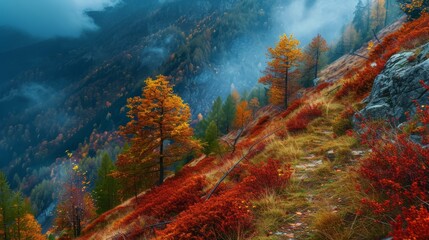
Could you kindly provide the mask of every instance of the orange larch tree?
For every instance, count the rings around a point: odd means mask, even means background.
[[[311,42],[307,47],[304,52],[304,54],[305,64],[309,67],[306,69],[312,69],[314,72],[314,79],[318,78],[318,73],[320,69],[320,66],[321,60],[323,56],[329,49],[328,45],[325,39],[319,34],[317,36],[313,38]]]
[[[154,171],[153,168],[159,173],[159,184],[162,184],[164,179],[165,166],[179,160],[183,159],[183,157],[196,150],[200,150],[201,146],[199,142],[193,138],[193,131],[190,125],[190,108],[178,95],[174,94],[173,89],[166,76],[159,75],[156,79],[148,78],[145,82],[146,85],[143,90],[142,97],[138,96],[133,98],[128,99],[128,116],[130,120],[126,125],[120,128],[121,133],[131,144],[128,154],[132,155],[133,162],[144,163],[150,171]]]
[[[260,104],[259,99],[255,97],[256,98],[252,98],[249,103],[250,107],[252,110],[252,116],[255,117],[256,111],[260,108]]]
[[[288,83],[290,80],[290,76],[294,68],[298,66],[298,63],[302,56],[301,48],[300,50],[299,46],[300,42],[296,39],[292,35],[288,36],[285,34],[280,37],[280,40],[277,44],[275,48],[268,48],[268,56],[271,60],[268,65],[265,71],[265,76],[259,79],[259,82],[270,86],[270,102],[277,105],[283,105],[286,109],[288,105],[288,98],[289,92],[288,87]]]
[[[249,109],[248,102],[246,101],[241,101],[237,106],[236,110],[235,125],[238,128],[242,128],[251,120],[252,116],[252,111],[253,110]]]
[[[23,224],[22,229],[20,234],[21,238],[19,239],[43,240],[47,239],[42,233],[42,229],[40,225],[37,221],[32,214],[25,214],[24,218],[23,219]]]

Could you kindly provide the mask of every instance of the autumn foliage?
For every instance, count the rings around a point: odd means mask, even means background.
[[[283,168],[281,163],[277,160],[269,159],[266,164],[250,166],[248,170],[251,173],[235,186],[216,195],[206,201],[198,203],[192,206],[186,211],[179,214],[174,222],[168,225],[166,229],[158,232],[158,239],[227,239],[241,237],[248,237],[253,228],[253,205],[250,204],[250,200],[259,197],[263,192],[271,190],[278,191],[288,183],[291,173],[289,167]]]
[[[282,118],[286,118],[288,116],[293,112],[303,105],[305,101],[301,98],[299,98],[291,103],[288,107],[281,115]]]
[[[235,126],[238,128],[242,128],[246,126],[250,121],[252,118],[252,110],[249,108],[248,103],[247,101],[242,101],[237,105],[236,109]]]
[[[294,38],[293,35],[287,36],[286,34],[281,36],[279,41],[275,47],[276,48],[268,48],[268,56],[271,60],[268,65],[265,71],[265,76],[259,79],[259,82],[270,86],[270,92],[269,90],[270,99],[270,103],[278,105],[282,105],[286,108],[288,105],[288,99],[290,91],[289,88],[289,83],[292,79],[291,78],[293,71],[291,71],[294,67],[298,66],[298,62],[302,56],[302,53],[299,47],[299,41]]]
[[[364,159],[358,171],[363,180],[362,189],[368,196],[362,200],[363,204],[369,211],[378,216],[383,221],[390,222],[393,226],[392,236],[396,239],[427,239],[429,226],[427,206],[429,199],[429,149],[425,148],[421,143],[413,142],[409,137],[408,133],[402,132],[387,135],[387,139],[382,136],[389,133],[372,128],[368,125],[363,128],[367,130],[362,134],[364,143],[371,147],[372,153]],[[417,113],[416,120],[412,120],[405,128],[410,128],[414,134],[421,134],[423,138],[427,133],[429,109],[425,108],[420,108]]]
[[[401,5],[401,9],[408,15],[408,19],[414,19],[420,17],[421,15],[429,12],[429,1],[427,0],[400,0],[398,1]]]
[[[138,96],[133,98],[128,99],[127,106],[129,110],[127,114],[129,121],[126,125],[120,128],[121,133],[131,144],[130,149],[123,154],[124,155],[118,165],[118,171],[116,177],[128,179],[136,178],[136,174],[140,176],[145,173],[155,172],[159,172],[159,185],[164,181],[165,167],[189,154],[193,151],[201,149],[199,142],[193,139],[193,131],[190,125],[190,110],[188,105],[184,103],[180,97],[174,93],[167,77],[160,75],[155,79],[149,78],[145,80],[146,85],[143,90],[142,97]]]
[[[390,57],[403,49],[412,49],[428,41],[429,39],[429,14],[425,14],[417,20],[405,24],[400,30],[385,37],[382,42],[375,47],[369,54],[369,59],[363,69],[358,71],[356,74],[352,74],[357,69],[353,69],[350,73],[351,77],[345,82],[343,86],[336,94],[337,99],[350,94],[363,99],[370,91],[372,87],[374,79],[381,73]]]
[[[393,225],[394,228],[392,234],[395,239],[407,239],[424,240],[429,239],[429,213],[426,207],[415,208],[414,206],[409,209],[404,210],[401,215],[400,215],[394,220],[396,221]]]
[[[265,128],[270,119],[271,119],[270,116],[266,115],[262,117],[261,117],[255,125],[251,130],[251,136],[256,136],[260,134]]]
[[[136,210],[119,221],[116,225],[119,227],[126,226],[131,222],[140,217],[146,217],[150,219],[154,219],[156,221],[167,220],[185,210],[190,206],[200,201],[203,194],[203,190],[205,186],[205,182],[204,177],[199,176],[187,178],[186,180],[178,185],[169,184],[154,189],[143,198],[143,199],[138,200],[142,202]]]
[[[306,87],[313,86],[313,80],[318,78],[318,74],[320,70],[323,65],[323,60],[324,56],[329,49],[328,45],[325,39],[319,34],[315,37],[314,37],[307,47],[305,49],[303,55],[303,74],[305,79],[304,86]]]
[[[286,122],[286,126],[289,132],[295,132],[305,130],[310,122],[315,119],[323,115],[321,107],[323,106],[320,104],[311,104],[304,107],[295,115]]]

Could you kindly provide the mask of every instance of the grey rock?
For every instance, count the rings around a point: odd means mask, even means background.
[[[321,79],[320,78],[316,78],[314,79],[313,80],[313,85],[316,86],[318,85]]]
[[[327,151],[325,155],[327,159],[331,160],[329,161],[334,161],[335,159],[335,152],[334,150],[331,150]]]
[[[355,115],[353,122],[356,124],[360,122],[360,119],[379,120],[390,120],[397,125],[406,121],[406,111],[412,115],[416,112],[415,104],[429,105],[429,92],[423,88],[420,82],[422,80],[429,84],[429,43],[413,51],[404,52],[394,55],[387,63],[384,71],[376,77],[370,96],[364,100],[367,106]],[[409,56],[416,56],[416,61],[409,61]]]

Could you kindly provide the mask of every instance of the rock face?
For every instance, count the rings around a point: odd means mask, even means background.
[[[397,124],[402,123],[406,121],[406,117],[405,113],[408,112],[412,115],[415,111],[415,101],[422,105],[429,105],[429,91],[423,88],[420,82],[422,80],[429,85],[429,43],[412,51],[399,53],[391,57],[386,66],[384,71],[375,79],[372,91],[369,97],[365,99],[366,107],[357,114],[365,119],[377,120],[378,119],[392,119]],[[355,121],[359,118],[355,115]]]

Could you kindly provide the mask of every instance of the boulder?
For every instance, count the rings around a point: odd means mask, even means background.
[[[390,119],[397,125],[406,121],[406,111],[413,115],[416,110],[415,104],[429,105],[429,91],[422,87],[420,81],[422,80],[429,85],[429,43],[412,51],[404,52],[394,55],[387,63],[384,71],[376,77],[370,96],[365,99],[366,107],[355,115],[354,122],[357,123],[359,119],[377,120],[381,119],[385,120]]]

